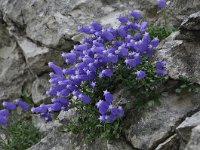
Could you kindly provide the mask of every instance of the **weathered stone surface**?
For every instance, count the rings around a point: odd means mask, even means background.
[[[158,147],[154,150],[178,150],[179,148],[179,139],[177,135],[178,134],[174,134],[174,135],[170,137],[164,142],[158,145]]]
[[[70,121],[73,121],[71,122],[79,120],[78,119],[78,114],[77,109],[73,108],[71,109],[70,109],[66,111],[64,111],[62,110],[57,117],[60,122],[62,123],[66,123]]]
[[[200,112],[198,112],[196,113],[190,117],[188,117],[176,128],[176,132],[177,132],[180,138],[181,143],[180,148],[183,149],[184,149],[186,145],[190,139],[191,133],[193,128],[200,124]]]
[[[33,114],[32,117],[33,122],[34,126],[38,128],[40,131],[41,132],[49,132],[56,129],[60,126],[63,125],[57,120],[56,120],[46,123],[44,119],[45,118],[41,118],[40,115],[36,114]]]
[[[44,74],[44,75],[39,77],[33,82],[31,91],[32,95],[32,101],[37,104],[39,103],[43,103],[48,101],[50,98],[46,93],[46,92],[50,87],[50,83],[48,82],[49,76],[48,74]]]
[[[5,99],[15,98],[21,95],[22,90],[22,86],[26,79],[27,80],[28,78],[28,74],[27,67],[22,54],[21,51],[21,50],[15,41],[13,37],[10,36],[6,29],[6,27],[4,24],[0,24],[0,40],[1,38],[0,45],[0,100]]]
[[[112,143],[107,143],[107,141],[98,140],[91,142],[93,141],[90,141],[86,142],[86,141],[83,137],[79,135],[75,135],[71,133],[55,132],[53,132],[49,134],[37,144],[27,150],[39,150],[37,149],[44,150],[133,150],[127,143],[122,140]]]
[[[197,83],[200,83],[200,76],[199,78],[200,70],[199,66],[200,64],[200,43],[195,41],[191,41],[179,40],[175,39],[181,34],[178,32],[174,32],[176,33],[172,33],[168,38],[161,42],[157,49],[158,49],[156,53],[157,57],[162,60],[165,60],[167,65],[166,66],[169,76],[174,79],[178,79],[180,75],[186,77],[190,80]]]
[[[128,140],[132,143],[133,147],[140,149],[149,149],[154,148],[158,144],[163,141],[172,133],[173,133],[175,129],[178,122],[185,117],[188,113],[192,112],[196,109],[197,109],[200,104],[199,98],[199,94],[195,95],[187,95],[178,96],[170,93],[168,97],[161,97],[160,101],[160,105],[156,107],[152,107],[151,109],[147,111],[141,112],[138,114],[134,112],[130,112],[127,117],[127,122],[129,122],[131,126],[127,127],[126,134],[127,140]]]
[[[181,31],[182,30],[197,31],[200,30],[200,11],[191,15],[185,20],[183,21],[180,27]]]
[[[154,15],[150,12],[155,6],[154,0],[140,0],[130,1],[126,0],[122,1],[116,0],[118,1],[92,0],[71,0],[67,1],[61,0],[51,0],[47,1],[43,0],[26,0],[28,1],[18,0],[11,1],[7,0],[0,0],[0,9],[2,10],[4,19],[7,22],[11,23],[15,23],[14,25],[16,28],[16,24],[20,27],[31,40],[38,42],[47,46],[48,47],[56,47],[61,46],[65,49],[69,49],[72,45],[71,38],[77,34],[77,26],[81,24],[86,24],[94,20],[98,21],[106,25],[111,24],[116,27],[116,18],[122,13],[130,9],[144,9],[149,15],[150,13],[153,19]]]
[[[23,51],[24,56],[29,67],[33,72],[37,74],[45,71],[48,70],[48,66],[47,63],[49,58],[48,55],[50,52],[50,50],[48,48],[44,47],[40,47],[36,45],[36,44],[25,38],[21,39],[18,39],[18,43],[21,48]]]
[[[190,15],[200,10],[200,1],[198,0],[189,0],[191,1],[185,0],[173,0],[171,3],[169,10],[170,8],[170,16],[168,17],[176,19],[172,22],[176,25],[180,25],[182,21],[188,17]]]
[[[192,132],[191,138],[185,149],[186,150],[200,150],[200,125],[199,125],[193,129]]]

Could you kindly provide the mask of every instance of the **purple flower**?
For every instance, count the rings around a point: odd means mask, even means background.
[[[164,9],[162,8],[166,7],[166,0],[157,0],[157,4],[159,8]]]
[[[48,109],[50,112],[55,111],[53,112],[57,112],[61,111],[62,105],[60,102],[56,102],[52,104],[51,105]]]
[[[108,56],[108,62],[117,63],[118,61],[118,57],[115,55],[111,53],[109,53]]]
[[[0,126],[3,125],[5,125],[7,123],[8,117],[6,116],[0,115]]]
[[[6,109],[2,109],[1,111],[0,109],[0,116],[4,116],[8,117],[9,113],[10,112]]]
[[[102,122],[106,122],[106,116],[105,115],[101,115],[99,118],[100,121]]]
[[[47,113],[48,109],[45,105],[42,105],[38,107],[32,107],[31,110],[32,113]]]
[[[103,94],[105,98],[106,102],[108,102],[110,104],[113,100],[113,95],[108,91],[106,90],[102,92],[105,94]]]
[[[153,39],[150,44],[154,47],[157,47],[159,42],[159,41],[158,37],[157,37]]]
[[[142,15],[140,10],[133,10],[128,12],[130,13],[129,14],[133,16],[135,20],[136,19],[137,20],[142,18]]]
[[[105,115],[108,109],[109,105],[109,104],[102,100],[98,100],[100,101],[96,103],[97,108],[99,109],[99,113],[103,115]]]
[[[15,103],[21,107],[23,109],[21,110],[28,111],[30,109],[30,105],[29,104],[25,102],[20,99],[16,99],[15,102]]]
[[[118,49],[118,50],[117,54],[122,57],[128,56],[128,49],[122,46],[121,45]]]
[[[167,72],[163,69],[156,69],[155,73],[156,71],[156,74],[161,75],[165,75],[166,73]]]
[[[125,37],[126,35],[126,29],[125,31],[124,26],[120,26],[118,29],[118,33],[120,37]]]
[[[140,29],[140,31],[144,32],[146,29],[148,25],[149,24],[145,21],[144,20],[141,24]]]
[[[127,23],[128,19],[128,18],[129,17],[125,16],[120,15],[118,18],[118,20],[122,23]]]
[[[66,63],[71,64],[75,62],[76,62],[77,58],[76,60],[76,54],[71,52],[72,53],[62,53],[62,57],[65,59]]]
[[[15,110],[16,109],[16,105],[12,102],[7,102],[5,101],[2,103],[4,107],[10,110]]]
[[[107,31],[104,31],[102,34],[102,38],[106,40],[111,41],[114,37],[112,33]]]
[[[91,87],[95,88],[94,87],[96,86],[96,82],[91,81],[93,82],[90,83]]]
[[[110,69],[105,69],[103,70],[102,70],[101,74],[103,75],[101,76],[106,76],[111,77],[113,75],[113,71]]]
[[[51,69],[53,69],[53,70],[56,74],[61,75],[63,74],[62,69],[62,68],[54,64],[53,62],[49,62],[48,64]]]
[[[63,104],[64,105],[68,105],[69,104],[69,100],[67,98],[61,97],[56,97],[58,98],[53,98],[52,101],[54,103],[58,102],[59,103]]]
[[[155,64],[156,69],[161,69],[166,66],[166,62],[164,61],[156,61]]]
[[[101,24],[96,22],[92,22],[90,25],[92,26],[95,31],[99,31],[102,30],[102,25]]]
[[[129,65],[130,67],[134,67],[138,64],[137,63],[135,59],[127,59],[127,57],[125,61],[126,65]]]
[[[113,122],[116,118],[116,116],[112,114],[106,116],[106,120]]]
[[[79,32],[82,32],[88,34],[92,34],[94,32],[91,31],[91,27],[89,26],[79,26],[78,29]]]
[[[89,97],[86,95],[82,93],[78,95],[78,98],[82,100],[83,102],[83,103],[87,104],[90,103],[91,100],[90,97]]]
[[[140,70],[136,72],[137,78],[142,79],[146,77],[146,73],[144,71]]]

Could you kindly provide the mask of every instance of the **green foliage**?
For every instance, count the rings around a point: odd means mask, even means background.
[[[3,150],[24,150],[39,142],[42,137],[42,135],[37,128],[33,126],[32,122],[30,117],[26,117],[22,119],[21,118],[19,119],[13,118],[9,125],[6,127],[2,127],[3,132],[5,135],[5,139],[1,137],[0,140],[0,149]]]
[[[158,37],[160,41],[161,41],[167,37],[173,32],[177,30],[176,29],[172,27],[166,26],[158,26],[150,25],[148,29],[149,35],[150,33],[151,38],[154,37]]]
[[[191,92],[189,93],[198,93],[200,90],[200,86],[197,84],[193,83],[186,78],[187,77],[180,76],[178,82],[175,87],[175,89],[174,87],[176,93],[179,94]]]

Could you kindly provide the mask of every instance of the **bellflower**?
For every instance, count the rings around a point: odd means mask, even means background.
[[[133,11],[129,11],[129,14],[133,16],[135,20],[136,18],[137,20],[142,18],[142,14],[140,10],[131,10]]]
[[[136,72],[137,78],[142,79],[146,77],[146,73],[144,71],[140,70],[139,70]]]
[[[166,0],[157,0],[157,3],[158,7],[162,9],[166,7]]]
[[[10,110],[15,110],[16,109],[16,105],[12,102],[7,102],[5,101],[2,103],[4,107]]]
[[[30,109],[30,105],[29,104],[25,102],[20,99],[16,99],[15,102],[15,103],[21,107],[23,109],[21,110],[28,111]]]

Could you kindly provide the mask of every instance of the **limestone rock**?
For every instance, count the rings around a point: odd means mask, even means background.
[[[197,31],[200,30],[200,11],[191,15],[185,20],[183,21],[180,27],[181,31],[182,30]]]
[[[174,32],[176,33],[172,33],[168,38],[161,42],[157,49],[158,49],[156,53],[157,57],[158,58],[166,61],[166,66],[169,76],[174,79],[178,79],[180,75],[181,76],[187,77],[189,80],[198,83],[200,83],[200,76],[199,78],[200,70],[199,66],[200,64],[200,43],[196,41],[188,41],[176,39],[179,35],[180,37],[180,32]]]
[[[45,118],[41,118],[40,115],[36,114],[33,114],[32,117],[33,122],[34,126],[38,128],[40,131],[41,132],[48,132],[56,129],[60,126],[63,124],[60,124],[58,120],[56,120],[46,123],[44,119]]]
[[[71,108],[73,109],[70,109],[66,111],[64,111],[62,110],[57,117],[60,122],[63,123],[67,123],[69,121],[73,121],[71,122],[76,121],[77,121],[78,117],[78,113],[76,109],[75,108]]]
[[[200,148],[200,125],[199,125],[193,129],[192,132],[191,138],[185,149],[186,150],[199,150]]]
[[[134,9],[142,9],[153,16],[151,11],[155,6],[154,0],[140,0],[130,1],[126,0],[122,1],[92,0],[70,0],[66,1],[62,0],[51,0],[47,1],[43,0],[29,0],[25,1],[21,0],[16,0],[12,1],[6,0],[0,0],[0,8],[3,14],[3,19],[22,31],[19,32],[24,32],[28,38],[45,46],[53,48],[62,46],[62,49],[69,49],[73,44],[71,40],[77,33],[77,27],[80,25],[87,24],[95,20],[100,22],[105,25],[112,25],[116,26],[116,20],[117,16],[127,10]]]
[[[50,85],[48,81],[49,78],[48,74],[46,74],[44,75],[39,77],[33,82],[31,91],[32,95],[32,99],[35,104],[47,102],[50,98],[47,94],[46,96],[46,92],[50,87]]]
[[[17,44],[13,37],[10,36],[6,29],[6,27],[4,24],[0,24],[0,40],[1,38],[0,45],[0,100],[7,99],[16,98],[21,95],[22,89],[22,87],[24,83],[28,78],[25,78],[25,76],[28,76],[28,72],[27,67],[22,54],[21,50]]]
[[[59,132],[56,131],[49,134],[44,138],[37,144],[28,149],[29,150],[39,150],[37,149],[44,150],[133,150],[127,143],[122,140],[111,143],[107,143],[107,141],[99,140],[94,141],[90,141],[86,142],[86,140],[82,137],[79,135],[75,135],[71,133],[67,133]]]
[[[181,139],[181,140],[182,147],[186,147],[185,146],[188,142],[190,139],[191,133],[193,128],[197,126],[198,125],[200,125],[200,112],[198,112],[196,113],[190,117],[187,117],[176,129],[178,134]]]
[[[125,134],[127,138],[135,148],[142,149],[150,149],[155,148],[155,147],[172,133],[174,132],[177,123],[189,113],[197,109],[200,104],[199,98],[199,94],[195,95],[186,95],[188,94],[181,96],[181,97],[170,93],[168,97],[161,97],[160,101],[160,105],[155,107],[155,106],[150,109],[150,110],[138,113],[132,112],[130,112],[127,116],[127,122],[126,124],[130,123],[130,126],[127,126],[127,129]]]
[[[158,145],[158,147],[154,150],[178,150],[179,148],[179,146],[180,142],[179,144],[179,139],[177,135],[178,134],[175,134],[170,137],[164,142]]]

